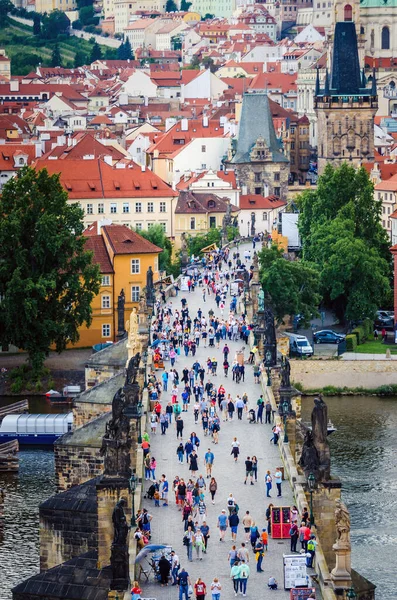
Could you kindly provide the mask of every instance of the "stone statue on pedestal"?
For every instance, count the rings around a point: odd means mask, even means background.
[[[130,420],[124,413],[126,405],[126,400],[123,388],[120,388],[114,396],[112,403],[112,416],[106,427],[106,431],[103,437],[100,453],[104,458],[104,476],[129,479],[131,475],[131,464],[130,451],[132,443],[130,435]]]
[[[127,501],[123,498],[120,498],[113,511],[112,520],[114,531],[114,536],[111,551],[111,559],[112,577],[111,590],[123,591],[127,589],[129,585],[129,555],[128,551],[127,540],[129,529],[124,510]]]
[[[252,212],[251,215],[251,237],[254,237],[255,235],[255,225],[256,217],[254,212]]]
[[[271,358],[269,362],[269,366],[276,366],[277,362],[277,349],[276,334],[273,311],[268,307],[265,310],[264,318],[265,322],[265,339],[264,350],[265,354],[270,351],[271,355]]]
[[[128,338],[126,347],[128,352],[127,365],[128,365],[130,360],[138,353],[142,353],[142,345],[139,340],[139,325],[138,314],[136,308],[134,307],[126,324],[128,333]]]
[[[312,426],[311,430],[306,429],[301,457],[299,463],[305,473],[306,477],[311,473],[315,476],[316,482],[322,482],[329,481],[330,477],[330,451],[327,436],[327,427],[328,423],[327,414],[327,406],[321,397],[314,399],[315,406],[314,406],[311,417]]]
[[[261,312],[265,310],[264,301],[265,301],[265,297],[264,292],[262,288],[261,287],[258,293],[258,311],[262,311]]]
[[[147,272],[146,281],[146,300],[147,306],[152,307],[154,306],[155,300],[155,291],[153,281],[153,273],[152,268],[150,265]]]
[[[141,359],[140,353],[139,352],[129,360],[128,363],[126,375],[125,386],[132,385],[137,383],[137,376],[139,371],[139,367]]]
[[[185,232],[184,231],[181,235],[181,249],[180,253],[181,267],[182,269],[186,267],[187,266],[189,261],[188,254],[188,246],[187,237]]]
[[[290,363],[287,357],[283,356],[282,355],[281,364],[281,368],[280,372],[281,378],[281,387],[284,388],[289,388],[291,387],[290,378],[290,374],[291,370]]]
[[[349,588],[351,584],[351,560],[350,521],[350,514],[345,504],[339,499],[335,501],[336,508],[335,511],[335,523],[337,535],[336,543],[333,546],[336,556],[336,562],[335,567],[331,572],[331,578],[333,582],[334,588]]]
[[[125,316],[124,318],[125,302],[125,294],[123,289],[122,289],[118,297],[117,309],[118,315],[118,329],[117,336],[118,338],[122,338],[124,336],[125,332],[124,322]]]

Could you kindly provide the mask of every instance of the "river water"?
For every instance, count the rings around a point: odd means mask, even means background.
[[[352,563],[353,568],[377,585],[376,597],[385,600],[396,600],[396,577],[395,573],[397,540],[396,516],[397,512],[397,398],[363,397],[346,396],[325,398],[329,416],[338,430],[330,436],[331,456],[331,472],[342,479],[342,497],[351,513]],[[302,415],[305,420],[309,420],[313,404],[313,398],[304,398],[302,405]]]
[[[54,460],[53,450],[47,447],[37,448],[22,446],[19,455],[19,474],[0,474],[0,487],[6,492],[5,505],[5,525],[3,534],[0,533],[0,600],[11,600],[11,588],[21,581],[39,571],[39,519],[38,508],[40,503],[55,493]],[[53,406],[43,397],[30,397],[29,402],[29,413],[59,413],[69,411],[71,407]],[[0,401],[0,406],[4,406],[23,398],[7,397],[1,396]]]

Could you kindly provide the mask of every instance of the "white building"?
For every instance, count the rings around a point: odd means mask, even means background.
[[[198,12],[202,16],[209,14],[222,18],[230,18],[233,14],[237,8],[236,4],[236,0],[193,0],[190,9],[192,11]]]

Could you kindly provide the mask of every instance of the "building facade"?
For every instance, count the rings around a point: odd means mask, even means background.
[[[364,75],[360,76],[360,69],[356,31],[354,22],[345,22],[336,23],[333,45],[331,81],[327,69],[325,78],[324,87],[320,89],[319,74],[316,83],[314,106],[317,118],[318,136],[318,171],[320,175],[328,163],[338,166],[345,161],[357,166],[365,162],[370,162],[374,160],[374,119],[378,106],[375,75],[370,87],[366,87],[366,80]]]
[[[230,167],[235,169],[237,181],[244,195],[251,194],[267,196],[272,195],[285,199],[288,192],[289,168],[289,161],[285,154],[281,140],[277,139],[274,128],[268,95],[264,92],[244,94],[237,142],[236,146],[232,151],[233,155],[229,161]]]

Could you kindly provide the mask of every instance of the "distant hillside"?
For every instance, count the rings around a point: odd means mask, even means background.
[[[12,75],[26,75],[40,64],[44,66],[51,66],[54,48],[58,45],[61,58],[61,65],[55,65],[71,68],[85,64],[89,64],[94,41],[87,41],[80,38],[63,35],[59,35],[57,40],[46,40],[33,35],[33,28],[16,22],[9,16],[9,24],[0,31],[0,48],[4,48],[11,61],[11,69]],[[101,46],[103,56],[109,59],[116,58],[117,51],[108,47]]]

